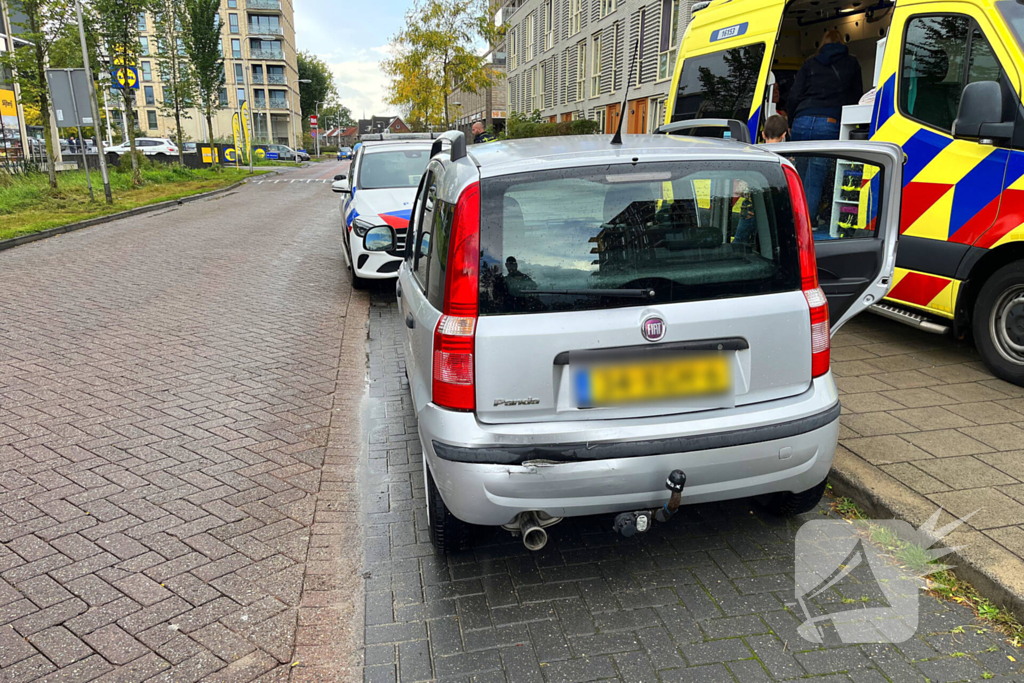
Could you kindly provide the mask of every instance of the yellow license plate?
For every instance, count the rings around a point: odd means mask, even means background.
[[[577,370],[574,377],[578,406],[585,407],[620,404],[727,392],[732,386],[729,357],[725,355],[711,355],[619,365],[601,365]]]

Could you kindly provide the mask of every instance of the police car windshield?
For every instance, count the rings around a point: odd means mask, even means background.
[[[362,159],[358,182],[361,189],[416,188],[429,160],[429,149],[404,149],[402,150],[374,152],[366,151]]]
[[[1017,3],[1016,0],[1000,0],[995,3],[1015,38],[1019,46],[1024,50],[1024,7]]]

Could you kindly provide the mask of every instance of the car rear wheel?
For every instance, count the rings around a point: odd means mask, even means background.
[[[762,502],[762,506],[771,514],[781,517],[788,517],[809,512],[817,506],[821,499],[827,486],[827,478],[813,487],[801,492],[781,492],[770,495]]]
[[[443,555],[465,549],[469,545],[472,526],[456,518],[446,506],[437,488],[424,456],[423,464],[425,476],[428,522],[431,540],[436,550]]]
[[[1012,263],[997,270],[982,286],[974,307],[972,325],[975,343],[984,363],[993,374],[1002,379],[1015,384],[1024,386],[1024,264]]]

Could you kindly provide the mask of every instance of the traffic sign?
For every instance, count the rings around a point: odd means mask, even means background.
[[[112,85],[113,89],[139,89],[139,83],[138,70],[134,67],[119,66],[111,71]]]
[[[314,128],[316,128],[318,123],[318,117],[315,115],[311,115],[310,118],[310,125]]]

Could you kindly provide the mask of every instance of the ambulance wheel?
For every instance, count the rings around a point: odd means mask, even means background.
[[[470,543],[471,526],[455,517],[446,506],[436,486],[424,456],[423,466],[425,473],[426,495],[426,503],[428,518],[428,523],[431,540],[437,552],[443,555],[465,549]]]
[[[1024,263],[1011,263],[997,270],[982,286],[975,304],[972,323],[976,346],[985,364],[994,375],[1013,384],[1024,386]]]

